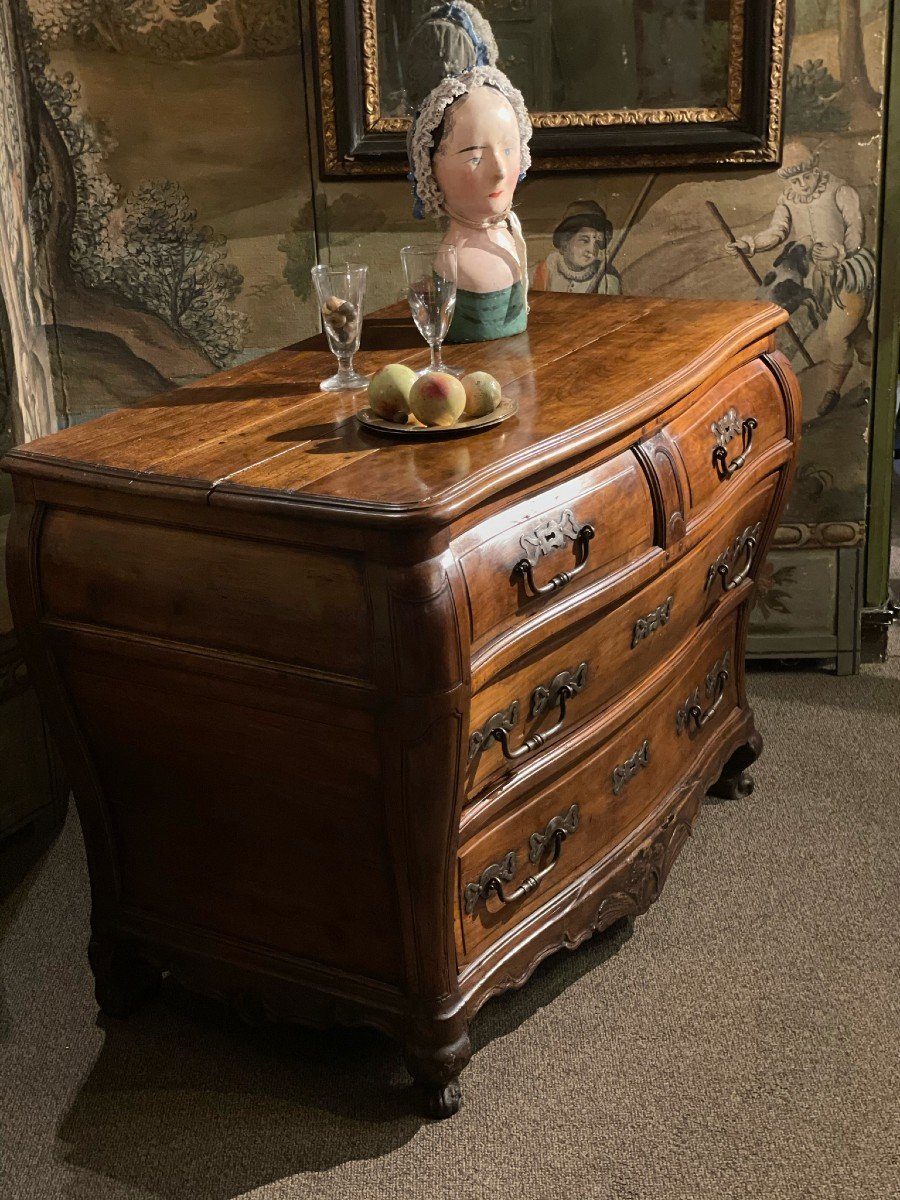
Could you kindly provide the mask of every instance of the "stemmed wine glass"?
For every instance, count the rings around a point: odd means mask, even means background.
[[[406,246],[401,249],[401,258],[407,285],[407,297],[413,319],[420,333],[428,344],[431,352],[431,362],[419,374],[440,370],[459,376],[464,372],[443,363],[441,356],[441,344],[448,330],[456,302],[457,274],[456,246],[439,243],[431,243],[426,245]]]
[[[359,346],[363,318],[362,310],[366,284],[367,266],[349,263],[338,265],[315,265],[311,271],[319,303],[323,327],[331,350],[337,358],[339,367],[338,372],[320,383],[320,389],[326,391],[364,388],[370,380],[353,369],[352,359]]]

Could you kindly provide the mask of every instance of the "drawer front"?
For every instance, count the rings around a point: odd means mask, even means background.
[[[786,437],[786,413],[784,400],[771,371],[759,360],[754,360],[717,384],[706,398],[666,428],[676,444],[684,462],[688,478],[690,510],[695,513],[714,498],[740,488],[742,466],[753,461],[767,449]]]
[[[555,601],[612,574],[654,548],[654,516],[650,488],[634,454],[629,450],[606,463],[513,506],[464,534],[454,545],[468,589],[473,643],[531,615]]]
[[[44,520],[40,564],[43,605],[49,617],[296,665],[352,678],[372,678],[372,650],[363,564],[359,557],[120,518],[53,509]]]
[[[699,644],[687,663],[679,665],[655,699],[627,725],[534,797],[459,849],[458,948],[462,961],[469,962],[493,941],[612,850],[688,775],[692,764],[737,705],[734,657],[736,618],[733,614]]]
[[[567,637],[551,642],[487,684],[472,697],[467,781],[470,799],[523,762],[539,754],[545,744],[565,737],[607,702],[647,676],[670,655],[727,593],[740,586],[756,561],[755,553],[779,478],[775,473],[751,491],[725,524],[662,574],[621,604],[589,622],[581,622]]]

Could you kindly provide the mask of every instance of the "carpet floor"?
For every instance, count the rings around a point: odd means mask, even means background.
[[[89,898],[80,828],[75,815],[42,854],[13,845],[0,865],[8,874],[0,921],[0,1197],[4,1200],[210,1200],[524,1198],[539,1200],[893,1200],[900,1196],[900,960],[897,918],[900,853],[900,641],[893,639],[889,661],[850,679],[819,673],[751,672],[751,695],[766,745],[750,800],[706,804],[658,904],[644,917],[544,963],[524,990],[490,1001],[473,1024],[475,1054],[463,1077],[464,1107],[452,1121],[430,1124],[411,1113],[406,1075],[396,1048],[376,1033],[244,1028],[219,1007],[166,984],[160,997],[124,1023],[97,1019],[85,955]]]

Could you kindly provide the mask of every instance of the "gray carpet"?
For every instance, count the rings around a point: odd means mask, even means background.
[[[1,1200],[300,1198],[534,1198],[548,1200],[895,1200],[900,1194],[900,1105],[898,969],[898,802],[900,787],[900,641],[894,639],[890,661],[846,680],[822,673],[753,672],[751,694],[767,744],[750,801],[707,804],[657,906],[639,921],[546,962],[523,991],[489,1002],[474,1025],[476,1052],[464,1078],[464,1108],[452,1122],[427,1123],[410,1114],[406,1074],[392,1044],[372,1033],[243,1028],[216,1006],[167,985],[162,997],[124,1023],[97,1021],[85,955],[89,896],[80,830],[75,817],[38,861],[24,844],[7,850],[0,867],[19,876],[0,911],[0,1191]]]

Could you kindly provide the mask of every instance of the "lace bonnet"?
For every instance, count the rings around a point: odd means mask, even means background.
[[[520,136],[521,166],[521,180],[532,163],[529,146],[532,129],[522,94],[499,69],[489,66],[476,66],[457,75],[444,78],[427,96],[412,120],[407,140],[408,155],[411,169],[409,176],[413,191],[413,216],[420,219],[426,216],[439,216],[442,212],[444,197],[433,176],[431,159],[434,152],[434,133],[441,123],[450,104],[480,86],[493,86],[509,100],[516,117]]]

